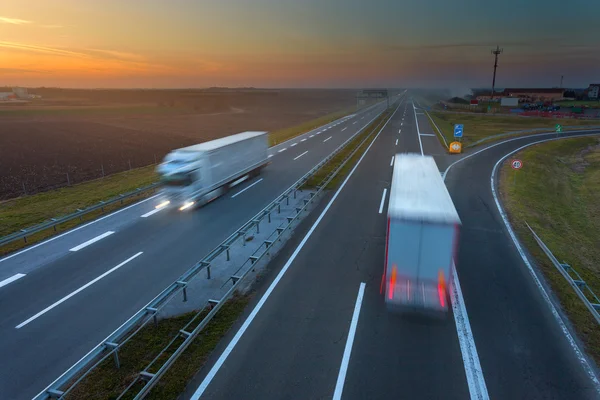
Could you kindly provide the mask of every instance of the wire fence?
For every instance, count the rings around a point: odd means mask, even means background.
[[[138,168],[157,164],[161,157],[160,153],[151,155],[137,155],[129,157],[114,158],[103,161],[92,161],[86,160],[76,164],[68,164],[56,163],[51,165],[23,164],[16,170],[12,168],[4,168],[0,173],[0,200],[4,200],[25,195],[29,195],[70,186],[89,181],[103,178],[118,173]]]

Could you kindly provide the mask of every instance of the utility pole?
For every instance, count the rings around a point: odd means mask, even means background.
[[[495,55],[494,71],[493,76],[491,99],[493,100],[494,96],[495,88],[496,72],[498,64],[498,57],[503,51],[503,49],[500,49],[498,45],[496,49],[497,50],[492,50],[491,53]]]

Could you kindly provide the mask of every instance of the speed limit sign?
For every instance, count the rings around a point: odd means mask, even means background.
[[[522,161],[518,159],[515,159],[511,161],[511,167],[516,170],[521,169],[523,165],[523,163]]]

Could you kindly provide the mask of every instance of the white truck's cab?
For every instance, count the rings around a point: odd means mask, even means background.
[[[166,155],[162,163],[157,167],[157,171],[161,178],[162,186],[158,207],[171,207],[183,210],[207,203],[221,195],[230,187],[260,172],[268,163],[268,138],[266,132],[245,132],[176,150]]]
[[[461,221],[436,164],[432,157],[415,154],[396,154],[394,162],[394,167],[388,211],[386,253],[384,272],[382,279],[386,305],[395,310],[415,310],[448,311],[449,288],[451,283]]]

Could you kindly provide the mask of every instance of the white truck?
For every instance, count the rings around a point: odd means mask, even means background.
[[[163,161],[157,168],[162,184],[161,195],[157,208],[166,207],[177,207],[180,211],[202,205],[217,198],[224,193],[231,187],[259,174],[261,169],[268,165],[268,141],[267,132],[259,132],[249,131],[183,148],[174,150],[166,155]]]
[[[423,311],[444,312],[448,310],[449,288],[452,278],[461,221],[433,157],[416,154],[399,154],[395,156],[388,211],[385,264],[382,282],[387,308],[396,311]]]

